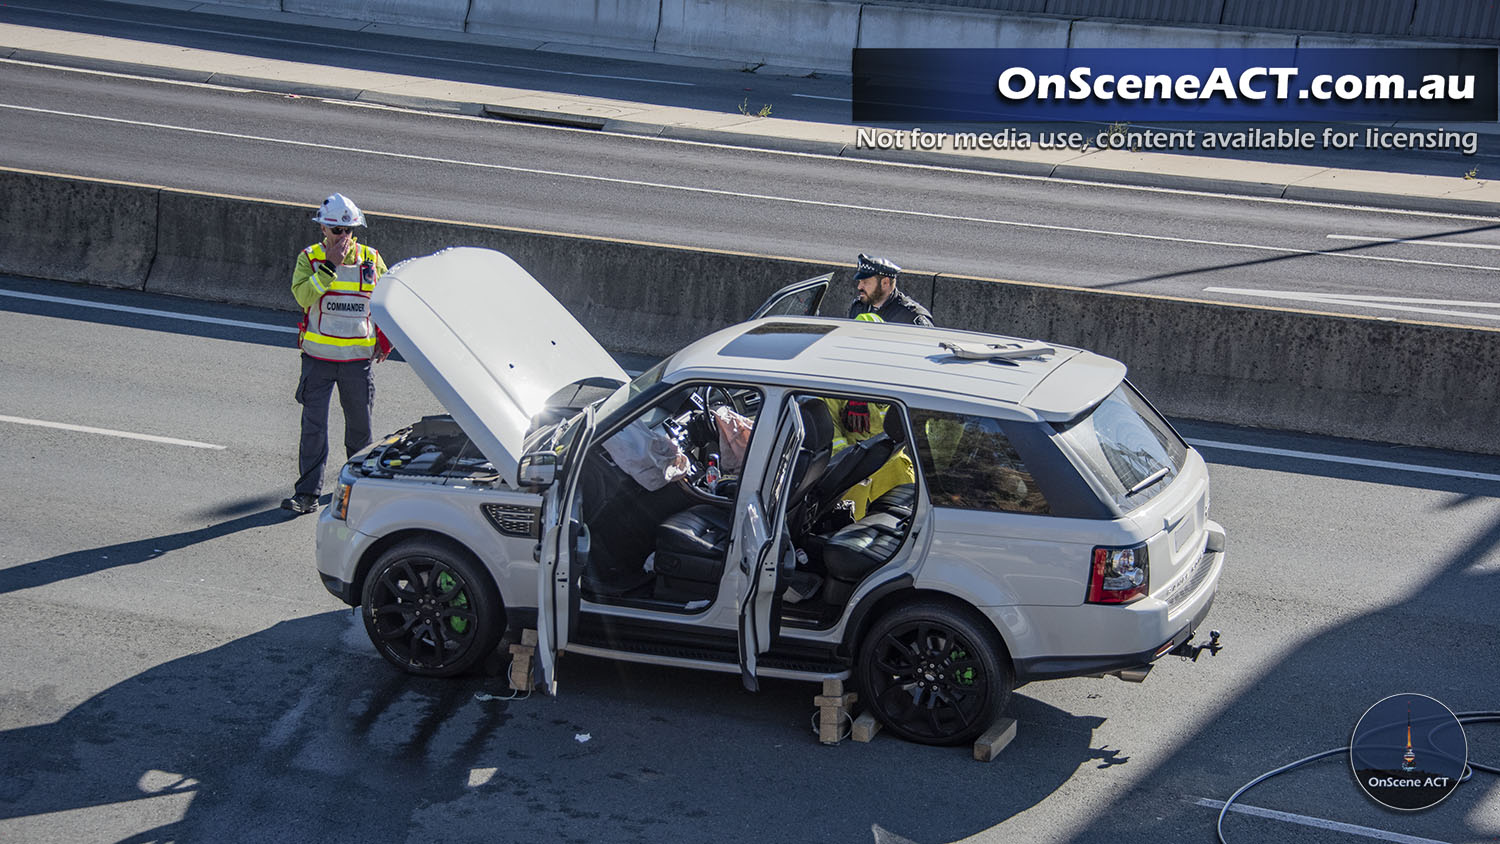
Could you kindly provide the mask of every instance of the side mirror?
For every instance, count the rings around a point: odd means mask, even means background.
[[[521,490],[531,492],[540,492],[551,486],[556,479],[557,455],[550,451],[530,452],[522,456],[518,464],[517,485]]]

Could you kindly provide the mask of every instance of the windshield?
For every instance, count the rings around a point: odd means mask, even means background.
[[[1122,382],[1111,394],[1084,416],[1057,427],[1061,436],[1082,459],[1089,471],[1101,481],[1117,505],[1127,512],[1147,502],[1169,486],[1184,465],[1188,447],[1164,419],[1126,382]]]
[[[616,390],[599,405],[596,411],[597,418],[604,420],[611,416],[632,399],[660,382],[671,359],[670,357],[659,362]]]

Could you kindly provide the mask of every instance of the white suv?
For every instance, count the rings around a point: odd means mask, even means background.
[[[1224,531],[1208,518],[1209,484],[1204,462],[1130,384],[1121,363],[1082,350],[957,330],[815,318],[828,275],[781,290],[751,321],[713,332],[631,380],[592,337],[522,268],[500,252],[460,247],[401,263],[380,280],[372,306],[377,321],[448,411],[393,434],[349,461],[317,528],[317,564],[328,591],[362,611],[369,636],[385,659],[414,674],[445,676],[463,672],[495,649],[504,632],[536,627],[542,684],[556,693],[556,656],[569,652],[640,662],[740,673],[753,691],[759,678],[855,678],[863,701],[892,732],[914,741],[944,745],[971,741],[999,716],[1013,687],[1032,680],[1133,670],[1187,644],[1210,609],[1224,560]]]

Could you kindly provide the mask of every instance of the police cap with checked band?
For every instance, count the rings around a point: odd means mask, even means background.
[[[884,258],[871,256],[861,253],[858,258],[854,277],[856,281],[875,276],[884,276],[894,278],[899,274],[901,268],[890,260]]]

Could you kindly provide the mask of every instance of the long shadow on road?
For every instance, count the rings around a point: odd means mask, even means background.
[[[563,660],[560,697],[505,700],[499,680],[477,675],[445,681],[408,677],[374,657],[355,616],[333,612],[285,622],[227,645],[148,670],[99,694],[52,723],[0,732],[0,825],[52,824],[52,813],[108,808],[111,817],[137,809],[134,841],[499,841],[870,842],[874,828],[924,843],[972,836],[1038,803],[1083,766],[1126,763],[1116,752],[1091,746],[1098,718],[1079,718],[1021,695],[1010,711],[1024,723],[1017,741],[993,764],[974,763],[967,748],[927,748],[883,736],[869,744],[819,745],[811,729],[813,686],[771,681],[758,696],[742,692],[737,677],[618,664],[578,657]],[[151,800],[190,793],[186,812],[153,812]]]
[[[1419,545],[1390,548],[1388,557],[1358,568],[1372,582],[1393,581],[1380,606],[1330,625],[1307,612],[1316,599],[1276,597],[1278,570],[1293,561],[1268,550],[1234,546],[1229,558],[1242,582],[1259,581],[1263,594],[1241,594],[1261,629],[1296,645],[1245,672],[1255,678],[1244,693],[1223,700],[1201,730],[1184,738],[1181,749],[1153,770],[1137,772],[1136,786],[1120,794],[1071,840],[1102,841],[1115,834],[1117,819],[1128,817],[1146,841],[1214,842],[1217,811],[1212,805],[1262,773],[1324,750],[1347,746],[1355,724],[1367,708],[1388,695],[1411,692],[1433,696],[1456,711],[1500,710],[1500,636],[1494,604],[1500,593],[1500,518],[1477,519],[1446,547],[1455,549],[1436,561]],[[1364,796],[1352,778],[1348,754],[1340,754],[1274,778],[1248,792],[1239,803],[1300,816],[1301,820],[1231,814],[1224,823],[1228,842],[1369,840],[1471,842],[1500,840],[1500,778],[1479,772],[1439,806],[1418,813],[1384,809]],[[1500,765],[1500,730],[1490,723],[1467,727],[1470,761]],[[1453,507],[1493,509],[1494,497],[1456,493],[1451,501],[1434,503],[1426,520],[1434,533],[1447,523],[1440,515]],[[1321,819],[1377,830],[1352,834],[1306,825]],[[1349,526],[1329,525],[1328,560],[1344,552],[1337,534]],[[1400,573],[1401,561],[1432,574],[1413,583]],[[1231,644],[1220,659],[1247,658],[1233,650],[1232,630],[1225,630]],[[1222,594],[1216,620],[1222,624],[1230,599]],[[1299,560],[1317,562],[1319,549],[1303,549]]]
[[[276,507],[274,498],[249,502],[257,511],[194,530],[75,551],[0,569],[0,595],[125,566],[133,565],[157,558],[168,552],[182,549],[231,534],[286,521],[290,515]],[[270,509],[260,509],[268,503],[272,505]]]

